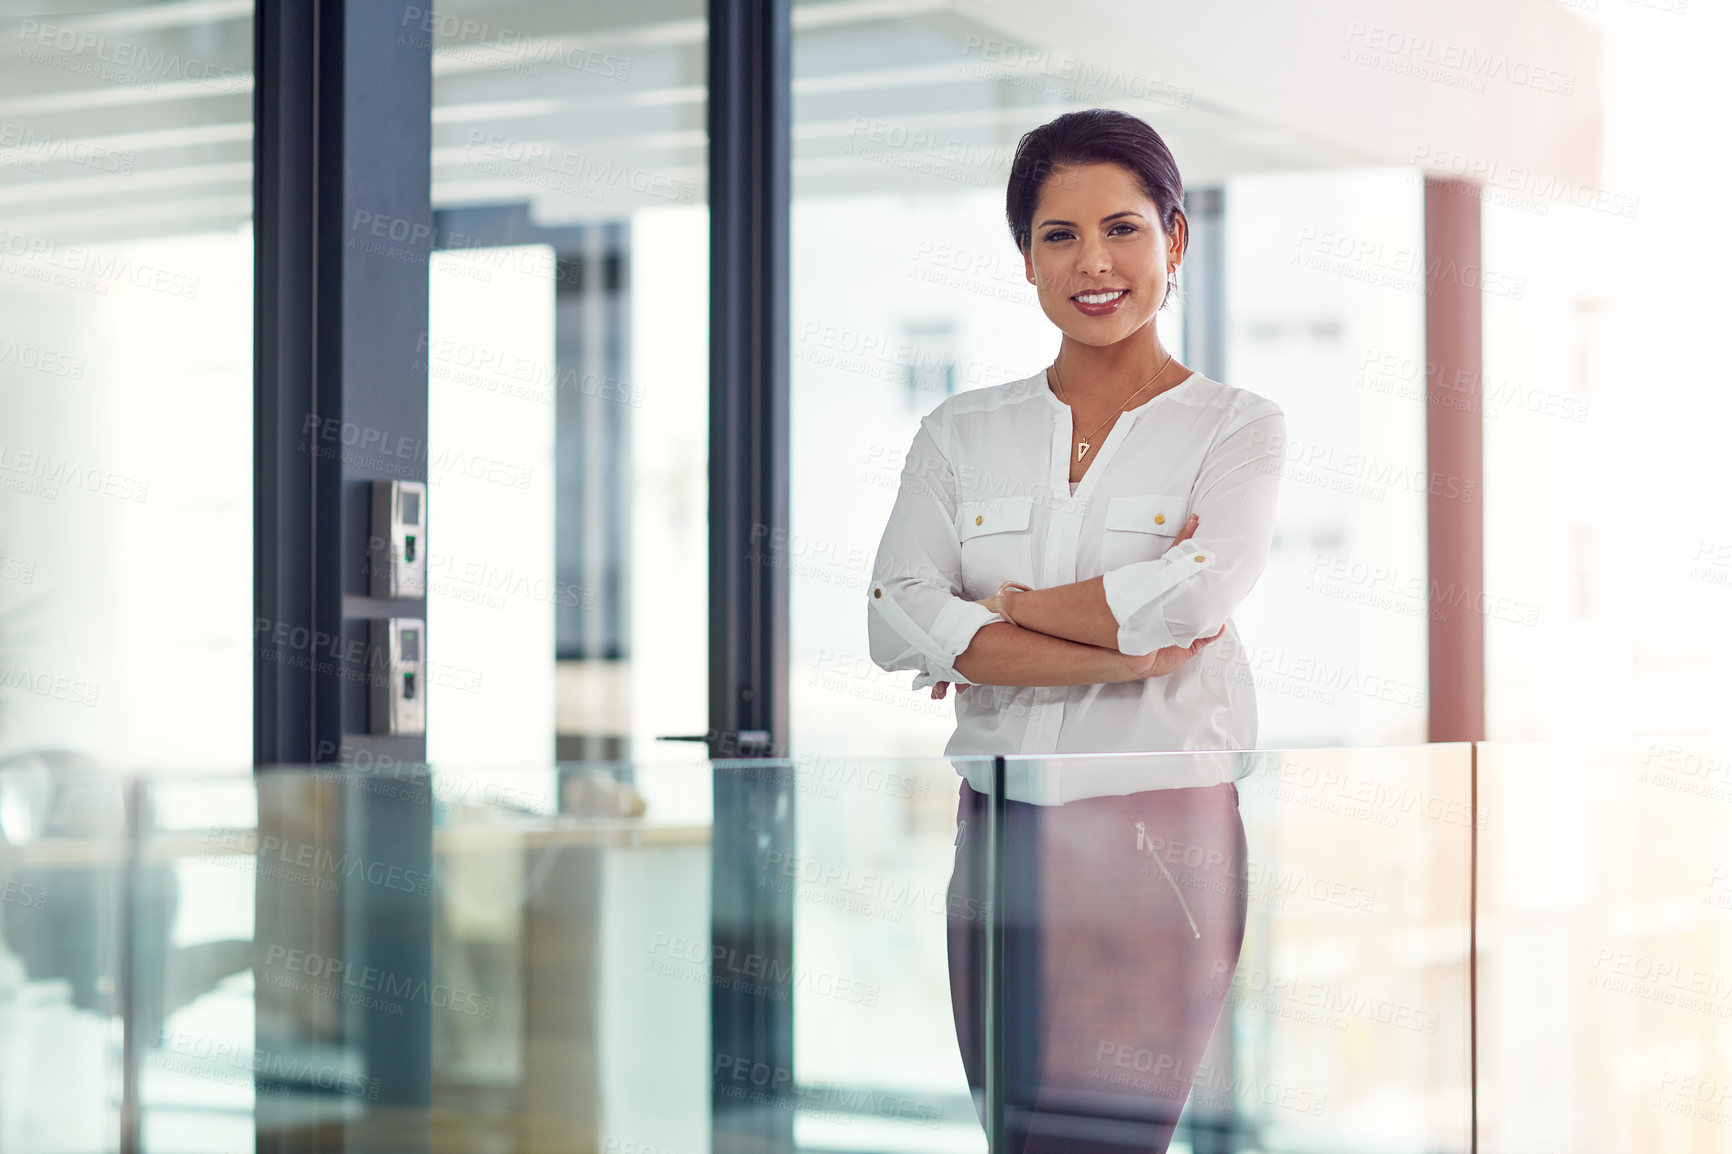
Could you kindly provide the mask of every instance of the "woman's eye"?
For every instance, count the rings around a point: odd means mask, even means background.
[[[1071,235],[1068,230],[1055,230],[1045,235],[1043,239],[1048,242],[1071,239]]]
[[[1136,225],[1126,224],[1119,224],[1114,226],[1109,231],[1109,235],[1116,233],[1121,229],[1125,230],[1125,234],[1129,234],[1138,231]]]

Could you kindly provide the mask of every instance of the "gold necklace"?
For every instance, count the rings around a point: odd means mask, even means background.
[[[1157,379],[1173,361],[1173,355],[1169,352],[1167,359],[1154,375],[1140,387],[1104,421],[1077,443],[1077,462],[1081,462],[1092,449],[1091,439],[1108,423],[1112,421],[1128,407],[1131,401]],[[1064,400],[1061,381],[1055,360],[1052,366],[1055,387],[1060,400]]]

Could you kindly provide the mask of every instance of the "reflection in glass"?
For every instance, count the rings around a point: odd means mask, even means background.
[[[270,1143],[455,1151],[720,1150],[725,1117],[744,1135],[779,1135],[799,1150],[983,1151],[990,1118],[983,1116],[984,936],[1001,916],[1011,1150],[1467,1150],[1469,1134],[1468,876],[1474,821],[1465,746],[1396,749],[1072,757],[1009,762],[999,908],[984,852],[991,761],[822,758],[690,766],[300,767],[232,777],[117,778],[72,760],[14,759],[0,767],[0,1130],[6,1152],[138,1150],[219,1154]],[[1504,854],[1497,878],[1500,908],[1536,909],[1583,893]],[[766,1023],[791,1014],[793,1054],[718,1047],[717,1004]],[[1642,948],[1608,931],[1579,951],[1585,971]],[[755,824],[742,839],[709,813],[708,798],[738,799]],[[1513,822],[1538,792],[1508,774],[1497,787]],[[1652,1070],[1700,1078],[1708,1064],[1679,1060]],[[1149,787],[1097,794],[1101,774]],[[1506,1064],[1521,1053],[1513,1036],[1487,1051]],[[1679,1012],[1681,1039],[1713,1017]],[[1501,1134],[1520,1134],[1506,1103],[1496,1115]],[[1498,969],[1503,990],[1537,977]],[[1633,759],[1607,754],[1606,772],[1632,770]],[[1589,991],[1614,1010],[1626,994]]]
[[[1000,989],[1007,1005],[1005,1127],[1010,1151],[1166,1151],[1232,983],[1246,926],[1245,836],[1233,783],[1084,798],[1056,806],[1007,799],[1004,808],[1004,958]],[[952,883],[949,955],[954,1012],[970,1086],[979,1094],[984,1085],[984,1007],[987,919],[970,915],[990,907],[986,830],[989,802],[964,779],[960,788],[956,865]]]

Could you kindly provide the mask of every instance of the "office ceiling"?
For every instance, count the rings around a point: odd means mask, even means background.
[[[1398,2],[1162,4],[1092,0],[1061,5],[1023,0],[828,0],[796,5],[794,172],[796,197],[1001,188],[1018,135],[1065,109],[1105,104],[1142,114],[1167,137],[1192,188],[1245,172],[1390,164],[1528,163],[1568,179],[1592,182],[1599,166],[1599,43],[1593,30],[1551,0],[1485,0],[1475,5]],[[252,0],[172,0],[73,16],[0,19],[9,64],[0,74],[0,258],[39,238],[99,241],[239,229],[251,216]],[[704,18],[692,0],[569,3],[556,0],[442,0],[434,16],[406,4],[400,39],[434,38],[433,194],[436,206],[525,202],[545,224],[619,216],[644,206],[704,200]],[[1541,91],[1567,74],[1571,94]]]

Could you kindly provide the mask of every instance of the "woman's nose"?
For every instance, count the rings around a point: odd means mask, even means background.
[[[1089,275],[1101,275],[1110,270],[1110,262],[1104,245],[1084,243],[1079,254],[1078,272]]]

